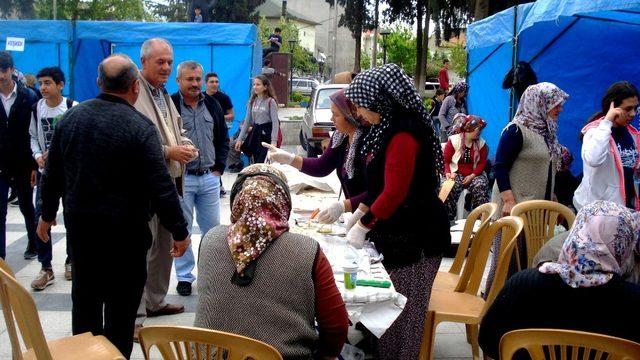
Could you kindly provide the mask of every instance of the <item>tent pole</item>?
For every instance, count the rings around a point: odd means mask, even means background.
[[[517,31],[518,11],[518,4],[514,8],[513,36],[512,55],[512,69],[516,68],[518,61],[518,35]],[[508,123],[514,117],[516,97],[513,87],[510,87],[510,98],[509,115]]]

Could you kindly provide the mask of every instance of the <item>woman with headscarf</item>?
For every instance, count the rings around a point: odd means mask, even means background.
[[[233,186],[231,194],[231,226],[217,226],[204,236],[200,246],[198,269],[199,278],[198,285],[199,298],[196,313],[195,326],[229,332],[260,340],[274,346],[285,359],[337,358],[346,339],[348,320],[345,306],[335,283],[332,270],[317,242],[306,236],[290,233],[288,222],[291,209],[291,199],[285,175],[269,165],[256,164],[243,169]],[[319,325],[316,332],[315,321]]]
[[[588,124],[582,129],[583,143],[581,152],[584,168],[583,178],[574,195],[574,204],[577,209],[595,200],[606,200],[613,201],[633,209],[640,210],[640,199],[637,194],[634,182],[634,173],[640,165],[640,132],[630,125],[636,114],[638,103],[638,91],[634,85],[626,81],[622,81],[613,84],[607,91],[601,102],[601,111],[592,117]]]
[[[447,97],[443,101],[438,115],[441,127],[440,136],[442,142],[446,142],[453,123],[454,116],[459,113],[467,113],[466,98],[469,88],[469,86],[466,82],[462,81],[453,86]]]
[[[497,217],[509,215],[513,207],[518,203],[530,200],[549,200],[553,198],[554,179],[557,166],[561,156],[561,148],[557,138],[558,114],[563,111],[563,106],[569,95],[554,84],[546,82],[542,82],[528,87],[525,91],[519,104],[515,117],[505,128],[502,132],[497,150],[494,168],[496,180],[492,191],[492,202],[497,203],[500,210]],[[492,261],[487,281],[486,296],[492,283],[499,256],[501,238],[499,234],[494,240]],[[522,256],[527,255],[523,251]]]
[[[640,285],[624,281],[633,269],[633,257],[638,251],[638,232],[640,228],[640,216],[622,205],[606,201],[598,201],[587,205],[580,210],[557,261],[544,263],[541,267],[524,270],[511,277],[497,296],[480,323],[479,343],[485,355],[498,360],[499,339],[506,333],[513,330],[531,328],[550,328],[576,330],[605,334],[640,342],[640,333],[636,327],[640,322]]]
[[[488,148],[485,141],[480,137],[482,129],[487,125],[481,117],[459,113],[455,116],[451,134],[444,149],[445,178],[454,180],[455,184],[445,202],[447,207],[450,221],[455,220],[458,199],[464,188],[469,188],[471,195],[473,209],[489,201],[488,190],[489,184],[487,176],[484,172],[487,160]]]
[[[333,203],[319,213],[317,218],[320,223],[332,223],[338,220],[343,213],[356,211],[360,203],[366,196],[362,160],[358,153],[361,147],[362,139],[369,129],[363,125],[364,121],[357,115],[355,105],[348,100],[344,94],[344,90],[339,90],[329,97],[331,101],[332,120],[336,128],[326,151],[318,158],[304,158],[269,145],[264,145],[269,148],[268,159],[274,162],[291,165],[305,174],[316,177],[328,176],[332,171],[336,170],[345,195],[345,200],[340,200]]]
[[[406,296],[408,300],[402,313],[380,339],[378,359],[417,359],[422,338],[423,326],[432,284],[441,261],[443,251],[451,244],[446,210],[436,194],[440,176],[443,170],[443,158],[440,144],[434,132],[429,118],[411,78],[395,64],[388,64],[360,73],[345,91],[345,95],[356,105],[359,114],[373,126],[364,138],[359,156],[364,159],[367,196],[360,208],[364,214],[347,233],[347,242],[356,247],[362,247],[365,239],[370,240],[384,257],[383,263],[387,269],[397,291]]]

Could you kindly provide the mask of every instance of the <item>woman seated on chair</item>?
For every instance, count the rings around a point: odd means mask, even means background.
[[[488,148],[485,141],[480,136],[482,129],[486,126],[486,122],[478,116],[461,114],[454,116],[454,124],[452,128],[452,134],[448,139],[444,149],[444,155],[446,179],[453,179],[455,184],[445,202],[450,220],[455,220],[458,200],[463,190],[468,188],[471,193],[473,209],[489,201],[488,186],[488,179],[484,171],[487,160]]]
[[[497,296],[481,322],[479,337],[479,343],[485,354],[497,360],[500,339],[506,333],[513,330],[531,328],[551,328],[586,331],[614,336],[640,342],[640,333],[636,325],[640,323],[640,285],[624,280],[633,271],[633,256],[638,254],[638,232],[640,228],[640,213],[628,209],[623,205],[607,201],[596,201],[581,209],[556,262],[548,262],[539,267],[521,271],[510,278]]]
[[[346,309],[335,283],[332,270],[328,261],[317,242],[308,237],[288,232],[288,220],[291,209],[291,199],[285,175],[269,165],[255,164],[244,169],[239,175],[231,190],[231,226],[217,226],[206,234],[201,242],[198,265],[199,278],[198,283],[199,300],[196,313],[195,326],[234,333],[260,340],[273,346],[281,353],[284,359],[310,359],[314,357],[332,359],[338,356],[346,339],[348,320]],[[317,333],[315,326],[316,320],[318,325]]]

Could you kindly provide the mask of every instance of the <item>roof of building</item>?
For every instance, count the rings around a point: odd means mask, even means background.
[[[260,16],[264,16],[266,18],[280,18],[282,13],[282,5],[280,1],[274,0],[267,0],[262,5],[258,6],[256,10],[259,12]],[[319,23],[302,14],[298,12],[287,9],[287,14],[290,19],[306,23],[312,25],[321,25]]]

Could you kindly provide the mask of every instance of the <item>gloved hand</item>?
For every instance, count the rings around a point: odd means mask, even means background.
[[[286,151],[282,150],[271,144],[265,143],[263,141],[262,146],[269,150],[267,156],[270,162],[276,162],[282,164],[290,165],[293,161],[295,159],[295,155]]]
[[[363,225],[359,221],[347,232],[346,239],[348,243],[357,249],[361,249],[363,246],[366,238],[366,234],[371,230]]]
[[[318,215],[317,219],[319,223],[330,224],[336,222],[343,213],[344,213],[345,209],[344,202],[339,200],[339,201],[333,203],[328,207],[322,210]]]
[[[351,215],[346,223],[346,230],[349,231],[365,214],[366,213],[358,208],[355,212]]]

